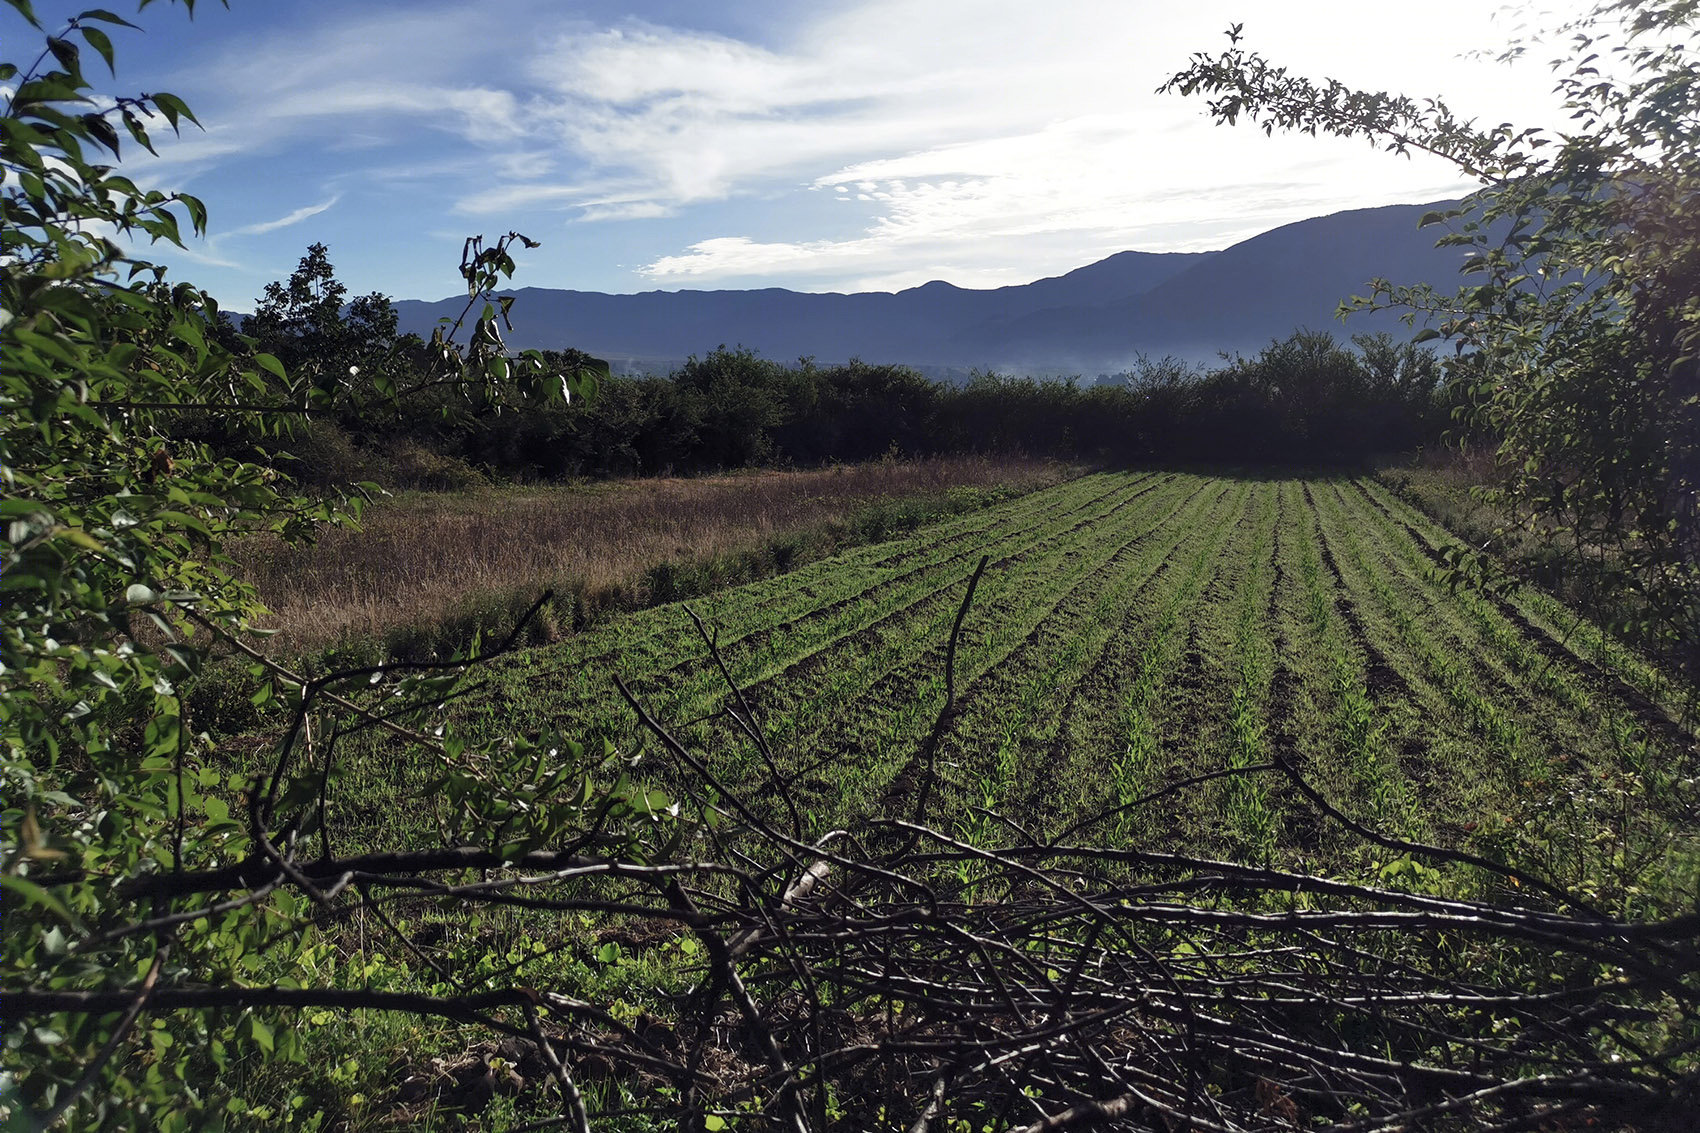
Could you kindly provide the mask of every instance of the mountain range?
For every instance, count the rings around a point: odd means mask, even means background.
[[[512,348],[576,348],[609,360],[618,372],[665,371],[687,356],[704,354],[723,344],[746,346],[778,361],[810,356],[824,363],[851,359],[916,365],[929,370],[983,368],[1015,373],[1105,373],[1125,369],[1140,355],[1210,362],[1221,354],[1250,353],[1302,326],[1338,332],[1405,330],[1394,313],[1356,314],[1342,326],[1335,318],[1341,301],[1368,292],[1371,278],[1453,287],[1462,252],[1434,247],[1438,229],[1418,229],[1420,215],[1453,202],[1346,211],[1285,225],[1218,251],[1187,253],[1121,252],[1063,275],[996,289],[964,289],[939,280],[898,292],[810,293],[783,289],[655,291],[619,294],[536,288],[514,290]],[[464,297],[432,302],[396,301],[402,329],[428,336],[440,317],[457,315],[466,303]]]

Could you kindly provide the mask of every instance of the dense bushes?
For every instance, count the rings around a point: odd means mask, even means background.
[[[905,367],[855,362],[824,367],[806,359],[788,367],[744,349],[720,348],[665,377],[607,378],[598,398],[534,412],[488,416],[473,429],[435,433],[429,424],[395,422],[440,451],[505,476],[529,480],[696,473],[751,466],[865,460],[893,452],[914,456],[977,452],[1014,452],[1111,462],[1166,460],[1319,465],[1357,462],[1378,453],[1406,450],[1437,438],[1447,419],[1433,354],[1381,335],[1356,337],[1356,349],[1325,332],[1301,331],[1249,358],[1235,358],[1210,372],[1165,359],[1089,384],[980,373],[962,386],[941,385]],[[365,442],[379,449],[386,443],[374,427]]]
[[[314,244],[288,281],[269,284],[238,336],[225,318],[207,332],[237,351],[265,351],[311,383],[340,389],[289,442],[288,451],[223,423],[194,437],[229,455],[249,459],[257,449],[297,480],[322,489],[370,478],[394,487],[454,488],[478,481],[480,472],[529,481],[703,473],[751,467],[864,461],[888,455],[1025,454],[1116,463],[1173,460],[1236,464],[1347,465],[1435,440],[1450,417],[1435,355],[1385,334],[1355,336],[1349,345],[1324,332],[1300,330],[1249,358],[1236,357],[1211,370],[1172,359],[1140,359],[1130,370],[1092,382],[1045,380],[979,372],[960,385],[942,384],[901,365],[782,363],[724,345],[662,377],[612,378],[604,364],[576,350],[544,352],[547,372],[598,377],[599,397],[537,407],[529,389],[487,391],[469,406],[465,390],[433,378],[434,346],[399,332],[390,301],[376,293],[348,303],[324,245]]]

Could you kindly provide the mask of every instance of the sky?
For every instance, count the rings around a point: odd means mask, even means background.
[[[436,300],[456,293],[462,240],[519,230],[542,244],[520,256],[514,285],[608,291],[783,287],[806,291],[896,290],[940,278],[964,287],[999,287],[1062,273],[1122,250],[1191,251],[1219,248],[1288,222],[1350,208],[1447,199],[1472,187],[1438,158],[1389,156],[1361,140],[1275,135],[1211,123],[1202,99],[1155,92],[1195,52],[1224,50],[1228,25],[1243,22],[1243,46],[1310,77],[1443,100],[1482,123],[1557,124],[1545,49],[1512,66],[1491,58],[1515,36],[1580,13],[1586,0],[1426,0],[1422,5],[1299,0],[724,0],[434,2],[430,0],[199,2],[191,19],[181,7],[156,2],[134,18],[143,30],[112,29],[119,70],[113,81],[91,51],[84,68],[112,93],[166,90],[188,101],[203,125],[174,140],[161,121],[152,132],[161,157],[127,149],[122,171],[142,185],[197,194],[212,214],[208,236],[179,251],[157,246],[146,253],[240,311],[320,241],[350,292]],[[40,39],[6,10],[0,17],[0,57],[27,66]],[[49,28],[82,7],[36,0],[36,13]]]

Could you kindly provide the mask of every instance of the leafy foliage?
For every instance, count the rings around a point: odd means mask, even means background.
[[[213,299],[132,255],[127,246],[205,232],[207,211],[194,197],[141,189],[113,168],[127,139],[152,151],[149,129],[197,124],[187,105],[169,93],[102,98],[82,69],[82,46],[114,62],[106,27],[134,25],[102,9],[75,16],[29,69],[0,63],[0,79],[14,88],[0,120],[0,217],[7,270],[0,282],[0,461],[6,541],[0,551],[0,743],[5,809],[0,871],[8,905],[3,970],[7,989],[121,991],[132,1007],[122,1014],[6,1015],[6,1106],[22,1101],[45,1122],[198,1129],[223,1119],[227,1099],[207,1088],[240,1043],[288,1057],[296,1041],[245,1010],[138,1026],[139,1011],[156,989],[290,977],[292,898],[264,884],[245,899],[205,908],[125,895],[161,876],[285,854],[310,827],[303,808],[327,768],[296,769],[294,749],[266,776],[215,755],[184,714],[182,692],[216,641],[240,644],[260,603],[234,573],[223,547],[236,534],[263,528],[298,539],[323,522],[349,522],[359,509],[293,495],[274,469],[215,451],[183,423],[213,413],[226,430],[283,441],[305,410],[331,410],[364,392],[307,364],[293,375],[276,355],[233,337]],[[494,304],[484,306],[465,348],[439,334],[429,378],[486,399],[517,383],[539,401],[560,394],[541,354],[506,357]],[[463,267],[470,307],[512,272],[511,234],[489,249],[470,241]],[[391,728],[438,703],[456,678],[453,668],[398,680]],[[279,303],[311,335],[336,329],[335,289],[309,281],[299,309]],[[309,716],[316,697],[336,692],[283,671],[270,687]],[[510,763],[530,754],[510,746],[472,765],[513,785]],[[505,843],[522,844],[547,832],[490,817]],[[445,760],[465,747],[447,736],[429,747]],[[559,388],[590,389],[593,375],[574,370]],[[40,28],[25,0],[9,0],[18,16]],[[561,788],[558,771],[535,790]],[[308,341],[305,354],[338,345]]]
[[[844,365],[778,364],[743,348],[718,350],[689,362],[666,378],[605,378],[597,400],[486,422],[477,432],[437,436],[432,443],[501,474],[529,479],[698,472],[765,464],[871,460],[893,452],[908,455],[1003,452],[1110,461],[1196,460],[1229,463],[1347,464],[1437,440],[1444,422],[1445,391],[1433,352],[1383,335],[1360,335],[1347,345],[1325,332],[1301,330],[1248,358],[1233,358],[1210,372],[1171,359],[1149,360],[1090,385],[981,373],[959,387],[937,383],[906,367],[852,362]]]
[[[1450,376],[1471,395],[1462,413],[1499,443],[1502,500],[1528,525],[1562,531],[1578,550],[1597,594],[1628,590],[1640,609],[1629,628],[1681,653],[1690,672],[1700,672],[1700,291],[1700,192],[1700,63],[1693,44],[1700,8],[1693,0],[1608,0],[1566,28],[1571,51],[1553,64],[1571,124],[1563,129],[1483,127],[1458,119],[1442,102],[1365,92],[1297,77],[1238,45],[1216,56],[1200,54],[1161,89],[1208,96],[1210,115],[1230,125],[1244,116],[1259,128],[1364,137],[1396,154],[1424,151],[1443,157],[1483,185],[1459,207],[1424,218],[1449,230],[1439,243],[1468,250],[1456,292],[1381,282],[1356,307],[1402,307],[1429,324],[1423,335],[1451,340]]]

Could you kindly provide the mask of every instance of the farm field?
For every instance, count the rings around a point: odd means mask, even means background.
[[[1387,874],[1394,856],[1323,816],[1287,776],[1271,769],[1206,781],[1148,807],[1127,804],[1191,776],[1283,760],[1344,814],[1390,837],[1459,848],[1528,868],[1634,916],[1691,887],[1696,859],[1691,745],[1675,691],[1649,666],[1540,593],[1503,598],[1447,589],[1433,569],[1450,537],[1372,480],[1230,478],[1152,472],[1095,474],[692,604],[717,635],[721,658],[761,723],[790,796],[767,788],[766,760],[723,713],[732,700],[725,680],[682,604],[637,613],[565,643],[506,656],[482,672],[477,692],[457,705],[463,722],[607,741],[643,775],[665,784],[671,771],[611,682],[617,673],[651,712],[699,751],[722,782],[797,811],[816,832],[886,813],[914,778],[916,757],[944,699],[944,648],[968,579],[982,555],[990,560],[959,639],[955,712],[942,738],[930,822],[978,839],[1124,843],[1346,874]],[[393,844],[396,809],[360,791],[339,824]]]
[[[916,525],[916,519],[950,515],[1079,474],[1072,466],[1026,458],[951,457],[920,460],[886,460],[805,470],[766,470],[698,477],[412,493],[378,500],[362,517],[359,530],[327,529],[313,543],[291,547],[268,535],[245,540],[235,550],[245,578],[257,587],[271,610],[269,650],[297,654],[372,638],[414,652],[510,621],[545,589],[554,589],[558,600],[532,630],[535,640],[553,640],[612,613],[757,577]]]

